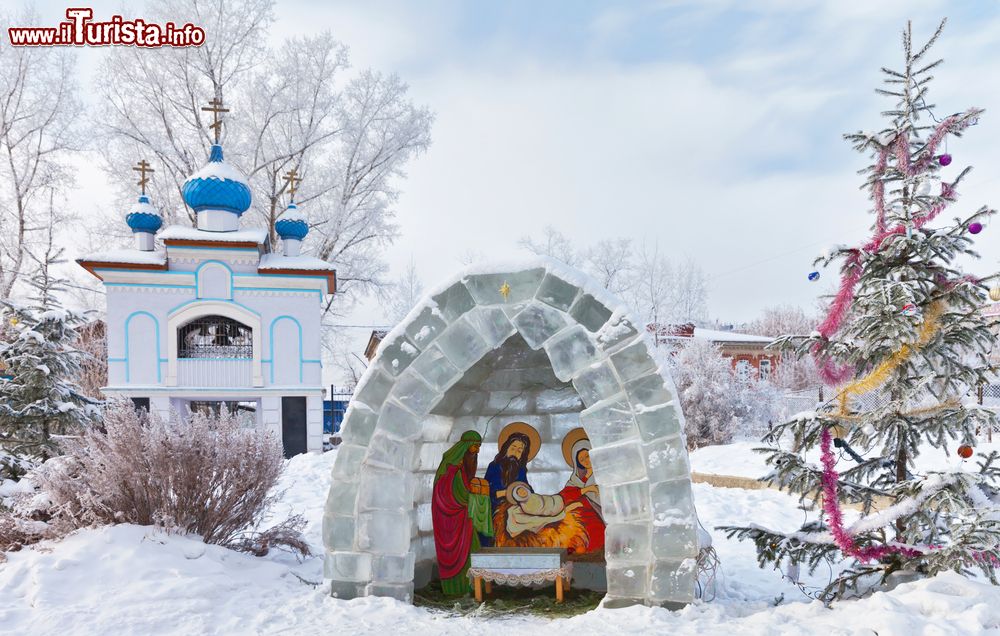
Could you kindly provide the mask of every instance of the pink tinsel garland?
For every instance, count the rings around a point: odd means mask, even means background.
[[[839,476],[835,468],[835,458],[831,448],[832,436],[829,428],[824,427],[821,436],[821,459],[823,467],[822,481],[823,491],[823,506],[834,541],[843,554],[853,557],[864,563],[874,560],[879,560],[891,554],[900,554],[907,557],[919,556],[923,553],[918,550],[901,546],[873,545],[862,547],[857,546],[852,535],[844,528],[842,515],[838,498],[838,482]]]
[[[828,340],[838,332],[845,316],[855,297],[854,290],[862,274],[861,253],[872,253],[880,249],[885,240],[893,236],[904,234],[907,228],[902,223],[890,229],[886,229],[884,186],[882,178],[887,168],[890,152],[894,149],[899,169],[909,176],[913,176],[927,169],[934,158],[937,148],[949,132],[958,132],[969,126],[969,120],[953,115],[939,124],[925,146],[919,158],[913,165],[910,161],[908,136],[904,133],[898,136],[893,143],[883,147],[879,152],[874,171],[874,180],[872,188],[876,217],[875,233],[872,239],[859,250],[854,250],[847,259],[842,270],[840,287],[830,306],[827,316],[817,329],[823,339]],[[821,379],[828,385],[839,385],[854,375],[856,368],[850,365],[838,365],[829,359],[822,356],[822,342],[816,342],[811,349]],[[943,182],[941,193],[943,201],[932,207],[927,213],[913,221],[914,228],[919,229],[934,219],[956,196],[955,189]]]
[[[835,468],[835,457],[831,447],[832,435],[829,428],[824,427],[821,436],[821,462],[824,468],[821,480],[823,488],[823,506],[834,541],[843,554],[853,557],[864,563],[874,560],[879,560],[892,554],[899,554],[910,558],[922,555],[924,551],[903,546],[873,545],[863,548],[858,547],[849,531],[843,527],[843,518],[838,497],[838,485],[839,475]],[[1000,565],[1000,558],[994,552],[982,551],[972,551],[971,556],[978,561],[987,561],[996,566]],[[930,544],[927,550],[937,550],[944,546]]]

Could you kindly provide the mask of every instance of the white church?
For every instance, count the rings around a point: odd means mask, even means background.
[[[241,228],[241,217],[251,206],[251,192],[246,178],[223,158],[216,111],[216,138],[207,165],[188,178],[183,187],[184,201],[196,212],[197,227],[170,226],[162,229],[162,218],[145,193],[148,165],[140,162],[142,194],[126,220],[135,237],[135,247],[87,255],[76,262],[104,283],[107,306],[108,383],[105,395],[125,397],[159,415],[230,408],[254,425],[274,431],[282,439],[286,456],[322,449],[323,397],[320,326],[323,301],[336,291],[336,272],[328,262],[298,253],[309,227],[294,204],[295,172],[288,174],[291,202],[274,226],[283,243],[280,253],[272,246],[266,228]],[[222,111],[216,101],[209,110]]]

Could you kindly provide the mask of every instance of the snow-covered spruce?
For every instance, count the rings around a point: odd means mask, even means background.
[[[1000,481],[997,452],[982,455],[975,471],[922,471],[916,460],[922,441],[938,452],[948,452],[949,443],[974,444],[976,431],[996,427],[995,414],[962,402],[971,389],[988,381],[987,355],[996,341],[980,308],[986,303],[985,283],[964,274],[955,264],[958,257],[975,256],[969,225],[982,222],[995,211],[982,207],[970,217],[932,228],[935,218],[957,198],[957,189],[968,168],[955,175],[944,174],[936,158],[946,135],[957,136],[981,115],[977,108],[935,121],[926,94],[931,70],[940,63],[924,59],[942,27],[923,48],[912,49],[909,26],[904,34],[905,69],[901,72],[886,69],[886,87],[879,92],[894,99],[896,105],[886,113],[890,124],[877,135],[858,133],[845,136],[859,152],[873,155],[875,161],[865,172],[875,215],[874,237],[858,248],[842,248],[824,261],[843,259],[841,286],[824,321],[810,338],[786,338],[783,344],[816,355],[823,377],[832,384],[848,380],[834,400],[816,412],[800,414],[765,437],[772,480],[805,499],[823,500],[822,513],[792,534],[758,526],[726,527],[729,535],[754,541],[761,566],[791,562],[813,569],[823,562],[846,562],[821,595],[828,601],[890,583],[894,574],[931,575],[947,570],[968,574],[977,570],[996,585],[997,548],[1000,544],[1000,512],[997,491]],[[836,466],[831,442],[835,435],[857,455]],[[849,526],[839,512],[843,501],[860,505],[863,517]],[[857,394],[874,389],[879,398],[875,407],[858,408]],[[820,446],[823,468],[805,460]]]
[[[17,457],[43,459],[53,454],[55,436],[79,431],[97,416],[98,402],[83,394],[76,382],[86,355],[76,347],[79,328],[84,322],[81,314],[58,306],[54,294],[59,291],[60,281],[50,277],[46,267],[30,280],[35,292],[31,303],[23,304],[10,300],[0,300],[0,449]]]

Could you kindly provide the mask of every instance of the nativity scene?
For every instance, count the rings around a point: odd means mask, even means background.
[[[468,574],[472,554],[490,546],[498,548],[491,554],[500,554],[505,548],[515,552],[519,548],[562,548],[569,557],[602,561],[605,529],[600,502],[600,489],[595,483],[589,453],[591,446],[583,428],[572,429],[562,441],[563,454],[570,469],[565,487],[556,494],[541,494],[534,492],[527,480],[527,467],[541,446],[538,430],[523,422],[512,422],[499,433],[499,451],[486,470],[484,479],[476,477],[478,454],[483,438],[475,431],[467,431],[445,454],[437,471],[432,502],[434,540],[442,586],[445,594],[458,595],[469,593],[470,585]]]
[[[539,494],[534,492],[525,478],[505,486],[502,499],[494,499],[493,517],[496,547],[564,547],[570,555],[603,554],[605,526],[601,512],[599,488],[595,483],[589,453],[591,446],[583,428],[577,428],[569,432],[562,442],[563,452],[570,470],[565,487],[555,494]],[[524,424],[535,436],[537,449],[538,432]],[[505,439],[502,431],[499,439]],[[491,497],[494,485],[491,481]]]
[[[383,339],[346,412],[324,519],[325,567],[334,597],[387,596],[411,602],[415,591],[433,585],[448,597],[490,594],[491,583],[532,586],[559,599],[569,587],[605,593],[604,606],[615,607],[638,603],[678,606],[695,598],[698,554],[703,547],[693,500],[682,416],[672,383],[654,357],[654,348],[618,300],[581,273],[549,258],[507,268],[473,267],[438,287]]]

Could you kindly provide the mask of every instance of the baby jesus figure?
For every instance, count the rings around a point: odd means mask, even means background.
[[[575,555],[601,555],[605,545],[605,526],[600,499],[600,490],[595,481],[589,455],[590,443],[583,428],[569,432],[564,440],[564,456],[573,471],[565,486],[558,494],[544,495],[535,493],[525,481],[512,482],[493,510],[493,524],[496,547],[560,547]]]
[[[507,509],[506,529],[510,537],[516,537],[525,532],[536,533],[543,528],[551,524],[555,524],[565,519],[568,513],[582,506],[582,502],[575,502],[565,505],[563,499],[558,495],[543,495],[532,492],[530,486],[523,482],[515,482],[507,488],[507,500],[510,505]]]

